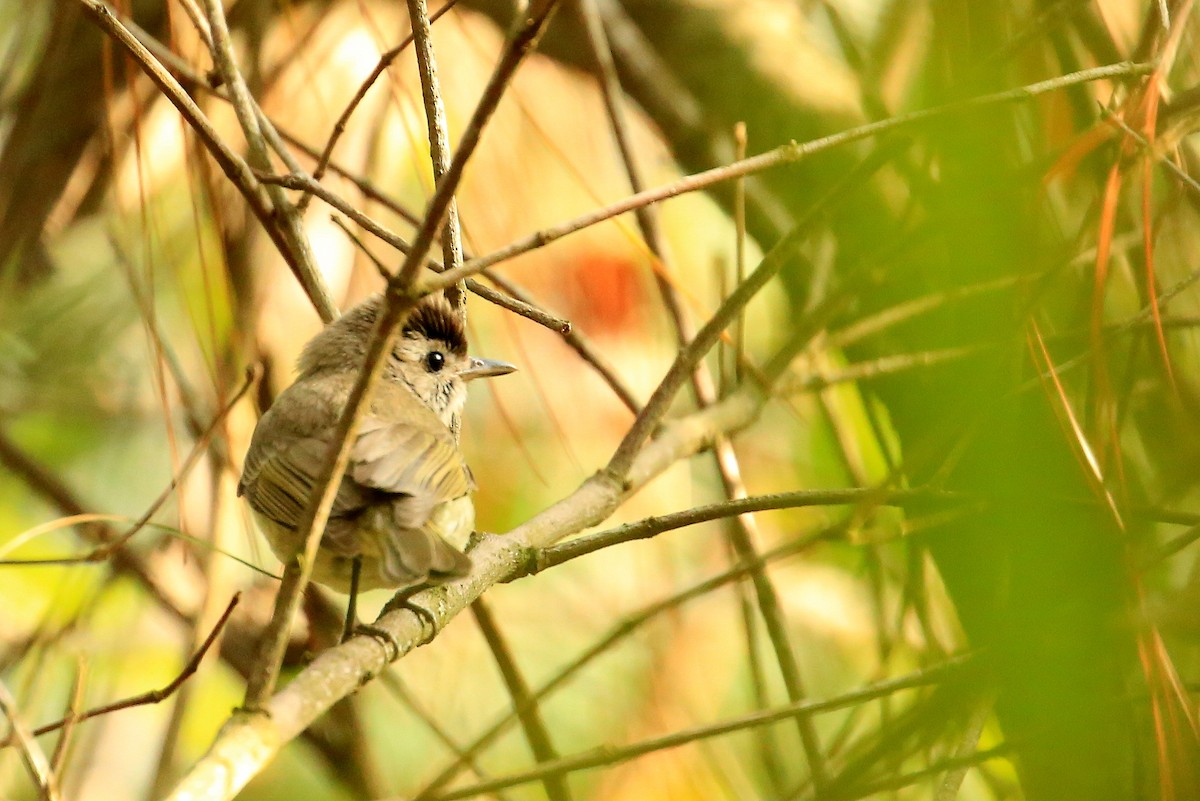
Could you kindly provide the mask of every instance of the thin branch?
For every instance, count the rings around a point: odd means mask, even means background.
[[[697,583],[664,599],[652,603],[618,621],[613,628],[543,683],[532,696],[534,700],[541,700],[562,686],[573,676],[601,655],[608,652],[619,642],[637,632],[641,626],[667,612],[678,608],[689,601],[708,595],[717,589],[745,578],[755,569],[802,552],[821,542],[830,541],[845,533],[845,523],[838,523],[790,540],[764,554],[752,564],[740,564]],[[467,764],[467,760],[495,741],[517,719],[515,709],[479,735],[467,748],[465,754],[428,782],[414,797],[414,801],[427,801],[442,787],[457,776],[459,768]],[[536,554],[528,560],[524,570],[519,570],[507,581],[534,573]]]
[[[0,712],[8,719],[12,732],[5,742],[16,743],[19,747],[22,759],[39,792],[39,796],[47,801],[60,801],[61,797],[56,777],[51,770],[49,761],[18,713],[16,702],[5,684],[0,680]]]
[[[382,54],[372,71],[363,81],[353,97],[336,121],[325,146],[317,158],[317,163],[312,174],[313,180],[319,182],[329,165],[333,150],[346,129],[350,118],[357,109],[369,90],[402,52],[414,41],[415,27],[414,32],[409,34],[401,43]],[[456,4],[459,0],[449,0],[442,7],[428,18],[429,25],[435,22]],[[307,207],[310,198],[306,193],[299,202],[298,207],[302,210]]]
[[[526,739],[535,758],[538,763],[551,763],[559,758],[541,715],[536,699],[532,695],[496,622],[484,600],[479,598],[470,607],[479,628],[495,660],[505,685],[513,701],[513,707],[521,723]],[[569,801],[571,796],[564,776],[552,775],[544,778],[542,784],[550,801]]]
[[[336,193],[318,182],[311,176],[303,172],[294,172],[280,175],[256,170],[255,175],[263,185],[283,187],[302,190],[321,199],[335,209],[353,220],[364,229],[401,253],[408,254],[411,250],[410,243],[367,214],[360,211]],[[442,269],[440,263],[434,262],[430,265],[436,270]]]
[[[228,178],[245,199],[251,210],[294,273],[323,320],[327,322],[337,317],[337,310],[330,297],[319,272],[295,253],[291,241],[274,221],[273,211],[258,192],[259,186],[249,165],[223,142],[208,119],[171,74],[122,23],[110,7],[100,0],[77,0],[93,21],[130,55],[181,114]]]
[[[270,158],[256,106],[245,80],[237,65],[222,2],[218,0],[203,0],[211,36],[211,52],[217,73],[228,90],[235,113],[246,139],[250,166],[262,170],[271,170]],[[300,267],[299,276],[303,278],[319,275],[312,250],[302,224],[300,213],[280,188],[267,185],[266,190],[273,207],[273,217],[292,250],[294,256]],[[319,283],[305,289],[318,294],[325,288]],[[327,295],[321,298],[322,303],[332,307],[332,300]],[[318,311],[323,315],[333,310],[318,307]]]
[[[945,759],[932,763],[926,767],[912,772],[900,774],[868,784],[860,785],[849,790],[836,793],[836,801],[856,801],[863,798],[874,797],[915,784],[920,781],[948,772],[978,766],[984,763],[998,759],[1008,759],[1012,757],[1013,747],[1009,744],[1003,743],[995,747],[964,756],[958,756]]]
[[[308,579],[328,516],[349,456],[360,419],[369,405],[371,393],[404,320],[426,289],[414,291],[415,282],[441,226],[461,175],[515,70],[539,38],[557,4],[556,0],[541,0],[532,5],[522,25],[510,39],[465,130],[460,146],[427,206],[423,221],[401,268],[390,282],[357,379],[351,390],[333,435],[330,450],[314,480],[314,491],[298,522],[297,532],[304,545],[296,557],[287,561],[272,617],[264,633],[261,651],[248,685],[245,706],[254,711],[262,706],[275,688],[287,640],[287,632]],[[177,791],[186,793],[187,778]],[[217,792],[210,785],[205,792]]]
[[[196,673],[202,660],[221,632],[240,599],[240,592],[234,595],[209,634],[178,675],[162,688],[145,692],[125,699],[104,705],[41,726],[31,732],[35,737],[105,714],[134,707],[159,703],[173,695],[186,680]],[[0,741],[0,748],[5,748],[13,744],[12,737]]]
[[[585,335],[567,323],[567,327],[559,332],[567,345],[572,348],[583,361],[594,369],[599,376],[610,388],[621,402],[635,415],[640,411],[641,405],[632,391],[617,373],[615,368]],[[485,269],[481,274],[519,301],[543,308],[543,304],[537,301],[522,287],[509,278]]]
[[[817,220],[849,190],[859,185],[862,179],[876,170],[895,152],[895,148],[878,148],[813,204],[795,226],[771,248],[757,267],[722,303],[693,339],[680,349],[673,363],[618,446],[604,471],[616,479],[624,476],[636,453],[653,430],[658,426],[678,391],[723,332],[755,295],[780,271],[807,236]],[[799,349],[824,325],[825,320],[846,296],[836,296],[818,305],[796,324],[790,342],[766,369],[768,384],[790,361],[789,348]]]
[[[56,744],[50,760],[51,770],[54,775],[61,775],[76,729],[80,707],[82,706],[87,674],[87,664],[86,657],[82,654],[78,654],[76,662],[76,666],[64,726]]]
[[[615,545],[654,537],[661,533],[713,520],[733,517],[751,512],[819,506],[865,505],[876,506],[903,506],[912,500],[955,499],[954,495],[923,490],[890,490],[874,488],[852,488],[835,490],[805,490],[740,498],[693,508],[680,512],[647,518],[610,529],[590,534],[544,549],[537,554],[532,572],[538,572]]]
[[[977,706],[973,712],[956,751],[957,757],[970,757],[977,753],[978,743],[984,727],[991,713],[994,699],[990,693]],[[970,765],[962,764],[949,770],[938,786],[933,801],[956,801],[959,797],[960,789]]]
[[[810,716],[856,706],[897,692],[938,683],[963,667],[967,660],[960,657],[938,666],[918,671],[899,677],[870,684],[851,692],[822,701],[809,701],[788,704],[771,710],[757,712],[718,723],[693,727],[631,745],[620,747],[603,747],[548,763],[531,770],[456,789],[434,797],[438,801],[451,801],[583,769],[612,765],[648,754],[698,741],[780,721],[799,715]]]
[[[447,118],[439,84],[437,63],[431,36],[431,22],[425,0],[407,0],[427,125],[433,176],[435,185],[440,183],[450,167],[450,149]],[[445,269],[452,269],[461,265],[463,258],[461,235],[456,202],[452,193],[446,204],[444,225],[441,230],[442,262]],[[462,310],[464,301],[459,287],[447,289],[447,296],[453,306]]]
[[[396,673],[396,671],[386,670],[379,677],[384,687],[409,709],[457,759],[461,760],[471,768],[478,777],[487,778],[488,774],[473,756],[467,753],[457,741],[447,732],[434,715],[424,708]]]
[[[965,113],[989,106],[1022,101],[1073,86],[1100,80],[1135,77],[1151,72],[1153,64],[1121,62],[1076,72],[1017,88],[900,115],[801,143],[791,143],[744,160],[691,175],[660,187],[644,191],[556,226],[536,232],[490,254],[472,259],[457,271],[449,272],[431,286],[435,289],[474,274],[481,270],[543,246],[563,237],[643,206],[707,188],[720,183],[799,161],[825,151],[903,128],[920,124],[948,115]]]
[[[793,376],[780,383],[779,392],[782,396],[802,392],[817,392],[839,384],[863,381],[892,375],[914,369],[929,367],[987,352],[992,347],[987,345],[977,345],[901,354],[893,354],[862,362],[849,364],[838,370]]]
[[[555,316],[536,306],[487,286],[473,279],[467,279],[466,284],[467,289],[482,298],[494,304],[545,327],[559,334],[567,333],[572,329],[569,321]],[[332,215],[331,219],[372,263],[384,279],[390,279],[390,272],[386,266],[375,257],[365,244],[347,225],[338,215]]]
[[[464,131],[457,150],[428,204],[413,244],[413,250],[403,264],[397,278],[401,285],[411,284],[425,260],[437,231],[443,224],[466,163],[478,145],[483,129],[495,111],[506,87],[525,56],[536,44],[558,4],[558,0],[531,0],[520,23],[503,52]],[[469,276],[456,274],[461,268],[441,273],[440,281],[428,282],[422,289],[427,292],[444,290]]]
[[[473,279],[466,279],[466,288],[478,296],[492,303],[542,326],[560,335],[569,335],[572,330],[572,325],[568,320],[556,316],[540,307],[492,288]]]
[[[739,285],[745,280],[746,270],[746,246],[747,242],[746,219],[746,184],[745,177],[735,179],[734,188],[735,260],[733,285]],[[745,313],[738,315],[735,322],[733,367],[734,383],[740,383],[743,378],[742,365],[746,361],[745,348]],[[746,159],[747,145],[747,129],[744,122],[738,122],[734,128],[735,160],[740,161]]]

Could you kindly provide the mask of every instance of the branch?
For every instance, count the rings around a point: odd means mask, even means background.
[[[739,178],[800,161],[825,151],[952,114],[960,114],[989,106],[1022,101],[1073,86],[1100,80],[1135,77],[1151,72],[1153,64],[1121,62],[1076,72],[1013,89],[900,115],[801,143],[790,143],[753,157],[691,175],[666,185],[634,194],[620,201],[569,221],[534,233],[490,254],[470,260],[457,270],[448,272],[430,285],[435,289],[527,252],[544,246],[563,237],[638,208]]]
[[[274,754],[341,698],[351,694],[385,668],[387,664],[417,647],[425,638],[422,621],[406,610],[397,610],[375,622],[399,647],[398,651],[370,638],[356,638],[323,652],[290,682],[262,705],[263,714],[240,712],[228,721],[210,749],[177,786],[170,799],[229,799],[264,767]],[[413,600],[431,611],[439,629],[495,584],[523,570],[534,552],[569,534],[600,522],[613,512],[625,498],[678,461],[708,446],[716,435],[738,431],[756,420],[763,400],[759,394],[744,390],[705,410],[672,423],[633,462],[624,483],[615,482],[600,473],[585,481],[577,491],[504,536],[486,536],[472,552],[473,570],[465,579],[422,592]]]
[[[250,165],[261,170],[270,170],[270,156],[257,108],[243,76],[237,66],[221,0],[203,0],[211,34],[211,52],[217,73],[227,87],[234,110],[246,140]],[[324,321],[327,313],[336,316],[336,309],[322,282],[314,277],[319,276],[313,252],[303,228],[299,212],[291,203],[283,190],[277,187],[267,186],[266,190],[274,209],[273,221],[277,221],[283,235],[299,268],[297,274],[307,292],[314,297],[314,302]],[[311,285],[303,284],[307,280]]]
[[[110,7],[100,0],[77,0],[93,21],[130,55],[181,114],[234,186],[243,196],[254,214],[305,290],[324,322],[337,318],[337,310],[329,296],[322,279],[309,262],[299,260],[289,240],[275,223],[273,212],[258,191],[259,186],[249,165],[223,142],[205,115],[171,74],[122,23]]]
[[[521,723],[526,739],[538,763],[554,763],[559,757],[543,720],[537,701],[517,666],[514,658],[486,602],[481,597],[471,605],[471,610],[488,646],[492,653],[505,685],[513,700],[513,707]],[[543,786],[550,801],[568,801],[571,797],[566,781],[560,775],[547,775],[543,780]]]
[[[12,737],[20,747],[22,760],[38,788],[40,797],[48,801],[60,801],[61,797],[57,780],[51,770],[48,759],[18,714],[15,700],[5,685],[0,681],[0,711],[8,720],[13,732]]]
[[[538,572],[618,544],[654,537],[661,533],[713,520],[739,516],[750,512],[819,506],[862,505],[901,506],[910,501],[938,498],[953,499],[954,495],[923,490],[884,490],[873,488],[852,488],[848,489],[797,491],[741,498],[648,518],[584,536],[539,551],[531,572]]]
[[[329,165],[333,150],[340,138],[344,133],[350,118],[361,103],[366,94],[382,74],[414,40],[416,34],[415,25],[413,32],[399,44],[382,54],[373,70],[361,84],[353,97],[337,120],[329,138],[319,156],[312,176],[315,181],[320,181]],[[437,11],[428,17],[428,23],[432,24],[455,5],[459,0],[449,0]],[[309,201],[307,193],[299,202],[299,208],[304,209]]]
[[[200,663],[222,630],[240,600],[240,593],[236,593],[233,597],[209,634],[178,675],[164,687],[114,702],[40,726],[31,733],[36,737],[108,713],[137,706],[159,703],[174,694],[184,682],[196,672]],[[13,736],[0,742],[0,749],[13,745]]]
[[[901,691],[939,682],[963,666],[966,660],[958,658],[933,668],[918,671],[896,678],[867,685],[857,690],[822,701],[807,701],[788,704],[775,709],[757,712],[714,724],[698,726],[619,748],[603,747],[548,763],[531,770],[457,789],[435,797],[437,801],[451,801],[588,768],[608,766],[647,754],[726,734],[773,723],[798,716],[807,717],[860,704]]]
[[[832,541],[844,535],[847,527],[844,521],[791,539],[763,554],[751,564],[739,564],[721,573],[711,576],[669,596],[651,603],[617,621],[606,635],[602,636],[541,684],[531,697],[531,701],[539,701],[564,685],[567,681],[600,656],[611,651],[616,644],[637,632],[639,628],[663,614],[677,609],[688,602],[708,595],[717,589],[742,580],[754,570],[805,551],[819,543]],[[414,801],[428,801],[440,789],[456,777],[461,768],[470,764],[469,759],[497,740],[516,718],[519,708],[510,711],[497,722],[477,736],[461,755],[421,788],[414,796]],[[514,579],[534,571],[528,570],[512,577]]]
[[[431,21],[425,0],[407,0],[427,124],[433,175],[436,186],[450,169],[451,160],[447,118],[439,84],[437,64],[431,37]],[[452,193],[446,203],[445,222],[441,232],[442,262],[446,269],[452,269],[461,265],[463,258],[461,234],[456,203]],[[458,287],[446,290],[454,308],[462,308],[464,300]]]

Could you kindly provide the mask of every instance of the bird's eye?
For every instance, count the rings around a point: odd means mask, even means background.
[[[425,362],[430,372],[438,372],[444,367],[445,361],[445,357],[443,353],[438,351],[431,351],[425,358]]]

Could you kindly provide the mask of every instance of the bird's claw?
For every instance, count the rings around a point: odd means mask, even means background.
[[[354,628],[351,636],[368,636],[378,641],[383,645],[385,649],[390,649],[392,653],[389,656],[389,661],[394,661],[399,658],[402,652],[401,645],[393,635],[381,628],[373,625],[363,624],[357,624]]]
[[[418,646],[427,644],[433,640],[439,632],[439,626],[434,614],[427,609],[415,604],[410,600],[413,593],[400,592],[386,603],[381,612],[381,616],[388,613],[402,609],[408,610],[416,616],[424,632],[426,622],[428,622],[430,634],[420,642]]]

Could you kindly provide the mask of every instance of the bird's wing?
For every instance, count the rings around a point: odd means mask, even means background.
[[[394,587],[419,583],[433,576],[465,576],[471,561],[443,538],[472,530],[473,508],[467,496],[472,488],[471,477],[450,431],[412,395],[398,388],[383,386],[372,409],[374,413],[362,421],[346,475],[361,487],[385,494],[391,502],[387,512],[377,506],[373,512],[375,527],[387,533],[381,540],[381,572]]]
[[[438,424],[440,431],[432,426],[414,425],[412,421],[399,422],[370,414],[362,421],[347,473],[360,485],[392,495],[399,495],[423,500],[431,506],[461,497],[471,491],[470,475],[449,431]],[[414,526],[422,525],[429,515],[427,508],[424,514],[417,514],[413,520],[397,519],[401,525]]]
[[[471,561],[439,536],[447,528],[442,519],[448,511],[461,505],[469,510],[469,500],[441,508],[471,492],[470,474],[448,429],[406,390],[379,387],[388,403],[374,403],[371,413],[363,417],[323,535],[322,547],[348,554],[359,553],[362,525],[379,535],[385,572],[396,587],[437,574],[456,576],[467,571]],[[291,422],[276,425],[269,439],[251,442],[239,489],[257,512],[293,530],[297,527],[335,432],[338,408],[314,403],[312,398],[288,390],[267,413]]]
[[[248,459],[244,476],[253,476],[252,480],[243,479],[243,491],[251,505],[256,511],[290,529],[296,529],[315,484],[315,478],[328,454],[330,438],[317,436],[289,438],[259,452],[253,466]],[[331,519],[349,516],[371,503],[376,494],[352,481],[343,478],[330,513]]]

